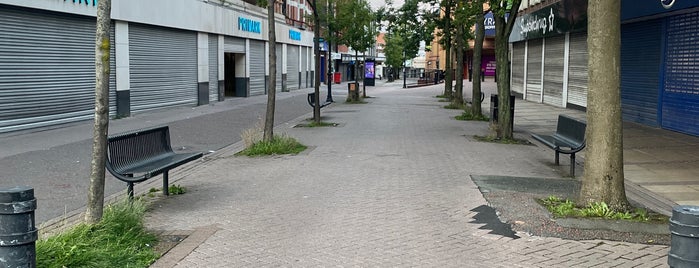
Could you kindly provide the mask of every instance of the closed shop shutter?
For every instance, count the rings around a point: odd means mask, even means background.
[[[541,96],[541,91],[542,83],[541,79],[542,55],[542,49],[543,39],[534,39],[528,41],[527,56],[527,65],[526,88],[526,99],[530,101],[536,102],[540,102]]]
[[[570,33],[569,43],[569,51],[568,98],[567,102],[576,105],[586,108],[588,77],[588,70],[587,66],[588,62],[587,41],[587,32],[579,32],[577,33]]]
[[[277,44],[276,47],[276,77],[275,82],[276,80],[276,90],[277,92],[282,91],[282,80],[283,63],[283,59],[284,55],[282,54],[283,48],[282,49],[282,44]]]
[[[623,25],[621,32],[621,90],[622,112],[624,120],[636,122],[652,126],[658,126],[658,102],[659,82],[661,59],[662,25],[660,20],[656,20]]]
[[[289,45],[287,47],[287,87],[289,90],[298,89],[299,87],[299,46]]]
[[[229,53],[245,53],[245,39],[234,37],[226,36],[224,39],[224,52]]]
[[[301,63],[301,71],[300,69],[301,77],[301,87],[303,88],[307,88],[309,87],[308,82],[307,72],[308,64],[307,57],[308,59],[308,48],[306,47],[301,47],[301,59],[300,57]]]
[[[511,90],[518,93],[523,94],[524,83],[523,78],[524,80],[525,48],[526,42],[522,41],[513,44],[512,58],[512,73]]]
[[[129,33],[131,90],[131,111],[135,112],[172,106],[197,105],[197,36],[195,32],[184,31],[167,28],[149,26],[137,24],[130,24]]]
[[[262,41],[250,40],[250,53],[247,54],[250,58],[250,96],[259,95],[265,95],[265,69],[266,71],[265,60],[266,55],[265,52],[265,43]]]
[[[699,42],[699,12],[678,15],[668,18],[665,76],[662,107],[662,127],[673,130],[694,135],[699,135]]]
[[[26,9],[0,5],[0,133],[90,119],[94,115],[95,87],[95,55],[94,51],[95,33],[95,18]],[[112,68],[110,80],[110,111],[114,113],[114,97],[115,68]],[[112,48],[110,66],[115,67]]]
[[[209,60],[209,101],[210,103],[218,101],[218,35],[209,34],[208,42],[209,54],[208,52]]]
[[[544,94],[544,103],[550,104],[559,107],[563,106],[562,99],[563,86],[564,64],[565,35],[559,35],[561,36],[550,37],[545,40],[544,78],[543,84]]]

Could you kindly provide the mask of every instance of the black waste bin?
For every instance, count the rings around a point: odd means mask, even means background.
[[[670,221],[671,241],[671,248],[668,257],[668,262],[669,266],[674,268],[695,267],[699,267],[699,239],[699,206],[682,205],[673,207],[672,217]]]
[[[499,101],[498,94],[491,94],[490,101],[491,101],[490,110],[490,120],[491,124],[496,124],[498,121],[498,115],[499,111],[498,106]],[[512,119],[510,123],[510,130],[512,133],[513,129],[514,116],[515,104],[515,97],[514,95],[510,95],[510,107],[511,117]]]
[[[38,237],[38,230],[34,227],[35,219],[34,212],[36,208],[36,201],[33,188],[26,186],[20,186],[22,187],[0,188],[0,267],[36,267],[36,257],[35,242]]]

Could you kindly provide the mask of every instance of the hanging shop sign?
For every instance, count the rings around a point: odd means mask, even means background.
[[[587,27],[588,14],[587,16],[587,0],[564,0],[545,7],[537,11],[518,17],[516,21],[509,39],[510,42],[553,36],[563,34],[567,32],[573,32],[585,30]]]

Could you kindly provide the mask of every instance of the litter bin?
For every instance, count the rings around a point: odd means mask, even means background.
[[[340,84],[341,82],[341,73],[339,72],[335,72],[334,75],[334,83],[336,84]]]
[[[27,186],[20,186],[22,187],[0,188],[0,267],[36,267],[36,257],[35,242],[38,237],[38,230],[34,227],[35,219],[34,212],[36,208],[36,200],[34,197],[34,189]]]
[[[499,101],[498,94],[491,94],[490,101],[491,101],[490,108],[490,120],[491,124],[496,124],[498,121],[498,116],[499,112],[498,105]],[[515,97],[514,95],[510,95],[510,111],[512,119],[510,123],[510,130],[512,133],[513,129],[514,116],[515,104]]]
[[[671,248],[668,255],[668,262],[669,266],[674,268],[695,267],[699,267],[699,235],[699,206],[682,205],[673,207],[673,213],[670,221],[671,241]]]

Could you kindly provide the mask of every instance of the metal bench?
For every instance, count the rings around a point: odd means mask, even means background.
[[[586,146],[585,139],[585,135],[586,123],[568,116],[560,114],[558,118],[556,132],[552,135],[544,135],[532,134],[532,137],[555,151],[555,164],[559,166],[559,153],[570,154],[570,172],[571,176],[575,177],[575,153],[579,152]]]
[[[133,198],[133,187],[134,183],[142,182],[152,177],[163,174],[163,194],[168,196],[168,171],[183,164],[197,159],[202,157],[203,153],[174,153],[171,147],[170,142],[169,130],[168,125],[154,128],[138,130],[130,132],[112,135],[108,137],[108,153],[107,157],[106,168],[114,177],[127,183],[128,187],[127,190],[129,198]]]
[[[315,107],[315,92],[311,92],[313,93],[308,93],[308,95],[307,99],[308,103],[311,107]],[[320,108],[322,108],[326,106],[331,104],[333,102],[325,102],[320,105]]]

